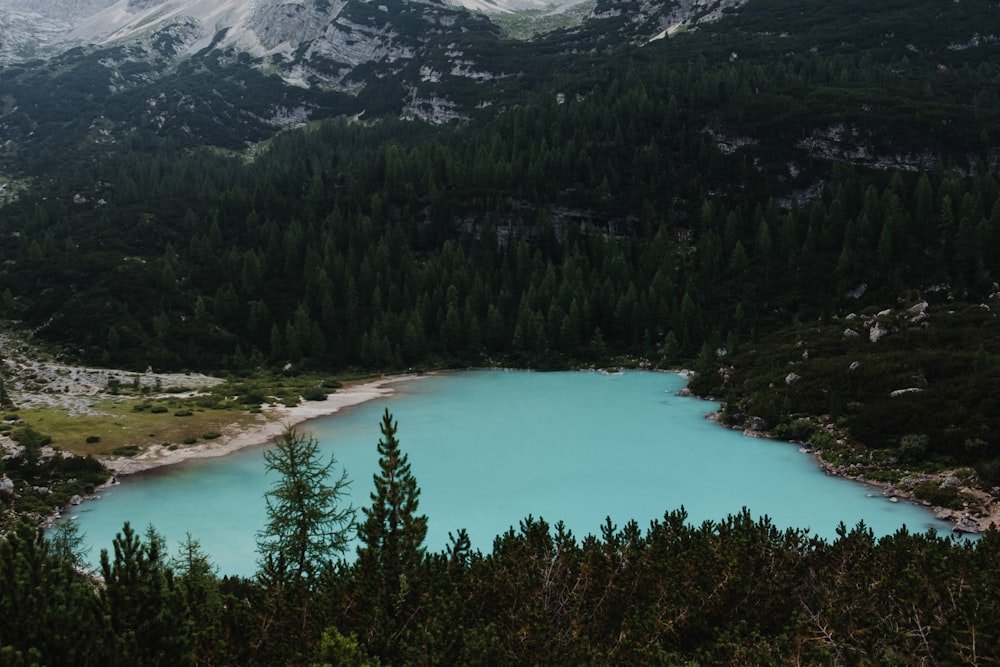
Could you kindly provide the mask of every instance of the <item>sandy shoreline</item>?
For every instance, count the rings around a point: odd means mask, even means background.
[[[274,440],[287,426],[296,426],[313,419],[329,416],[347,408],[392,395],[395,391],[395,384],[430,376],[409,374],[386,377],[337,390],[323,401],[304,401],[294,407],[266,407],[259,416],[259,426],[247,428],[234,425],[223,430],[222,437],[202,444],[173,449],[161,446],[153,446],[132,457],[120,457],[100,461],[117,476],[146,471],[195,459],[221,457],[243,449],[267,444]]]

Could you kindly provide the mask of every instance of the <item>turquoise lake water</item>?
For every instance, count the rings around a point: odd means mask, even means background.
[[[332,453],[351,478],[351,503],[359,508],[370,503],[382,412],[388,408],[399,424],[398,438],[421,489],[420,511],[428,516],[427,548],[435,552],[446,547],[449,533],[466,527],[474,547],[488,553],[494,538],[529,515],[563,523],[578,537],[597,532],[607,515],[619,526],[634,517],[641,527],[683,505],[694,523],[721,519],[747,506],[754,515],[768,515],[778,527],[808,527],[815,534],[832,539],[839,521],[850,527],[863,520],[878,536],[893,533],[904,524],[912,531],[951,528],[920,506],[886,501],[877,488],[827,476],[798,445],[746,437],[703,418],[718,404],[674,395],[685,381],[676,374],[639,372],[611,375],[588,372],[469,371],[425,378],[398,385],[396,394],[299,427],[319,439],[327,459]],[[141,531],[151,523],[166,539],[173,553],[187,533],[199,541],[221,574],[251,575],[256,569],[255,537],[265,520],[263,493],[275,481],[265,474],[261,447],[220,458],[186,463],[156,472],[130,476],[74,510],[96,563],[101,548],[108,550],[126,520]]]

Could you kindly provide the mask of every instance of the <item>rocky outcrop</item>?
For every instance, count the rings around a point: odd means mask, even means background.
[[[919,387],[909,387],[890,392],[889,397],[894,398],[908,394],[924,392],[924,389]]]

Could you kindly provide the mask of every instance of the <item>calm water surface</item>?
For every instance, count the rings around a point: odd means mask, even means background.
[[[398,437],[421,489],[420,510],[429,517],[427,546],[434,552],[446,547],[449,533],[466,527],[475,547],[489,552],[494,537],[530,514],[553,523],[561,519],[578,537],[597,532],[606,515],[620,526],[633,517],[642,526],[683,505],[694,523],[722,519],[746,506],[756,515],[768,515],[778,527],[808,527],[816,534],[833,539],[839,521],[851,526],[862,520],[878,535],[890,534],[905,524],[910,530],[949,529],[923,508],[907,503],[890,503],[874,488],[825,475],[813,459],[791,444],[745,437],[703,418],[717,404],[673,395],[685,382],[675,374],[636,372],[614,375],[569,372],[471,371],[427,378],[397,386],[397,394],[300,427],[318,438],[327,457],[333,454],[352,480],[351,501],[358,508],[368,505],[377,463],[378,425],[387,407],[399,423]],[[188,533],[202,544],[221,574],[251,575],[256,568],[255,535],[265,522],[263,493],[275,480],[265,474],[261,447],[218,459],[181,464],[167,470],[124,478],[121,484],[102,493],[102,499],[75,508],[95,562],[127,520],[141,530],[151,523],[174,550]]]

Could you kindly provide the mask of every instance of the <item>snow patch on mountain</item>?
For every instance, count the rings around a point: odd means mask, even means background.
[[[526,11],[541,11],[547,13],[559,13],[588,0],[451,0],[448,4],[486,13],[510,13]]]

